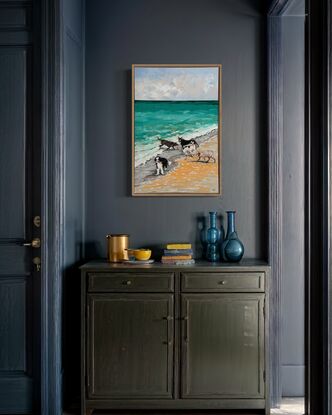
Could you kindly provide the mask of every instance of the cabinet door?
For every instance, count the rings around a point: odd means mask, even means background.
[[[173,317],[173,296],[169,294],[90,294],[88,298],[88,323],[87,334],[88,338],[87,353],[88,395],[92,398],[172,398],[173,369],[173,336],[174,332]]]
[[[263,316],[264,294],[183,294],[181,308],[183,318],[182,323],[182,398],[259,398],[264,397],[264,320]]]

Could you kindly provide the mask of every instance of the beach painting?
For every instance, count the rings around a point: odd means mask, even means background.
[[[132,65],[132,195],[137,196],[217,196],[221,194],[221,65]]]

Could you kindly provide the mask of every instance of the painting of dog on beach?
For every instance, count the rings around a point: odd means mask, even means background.
[[[132,195],[137,196],[219,196],[221,192],[221,65],[132,65]]]

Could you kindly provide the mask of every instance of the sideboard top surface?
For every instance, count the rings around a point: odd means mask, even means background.
[[[225,271],[229,272],[261,270],[262,271],[267,271],[271,267],[264,261],[251,259],[241,260],[241,263],[210,263],[206,261],[198,261],[192,265],[177,265],[161,264],[159,261],[152,264],[145,265],[140,263],[134,265],[122,263],[111,263],[105,260],[96,260],[88,262],[81,266],[80,269],[84,271],[109,271],[132,270],[157,271],[166,271],[181,272],[185,271],[198,272],[220,272]]]

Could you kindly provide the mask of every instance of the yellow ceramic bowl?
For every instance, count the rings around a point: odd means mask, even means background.
[[[149,260],[151,256],[151,252],[152,253],[150,249],[127,249],[129,258],[134,256],[136,260]]]

